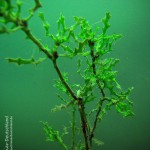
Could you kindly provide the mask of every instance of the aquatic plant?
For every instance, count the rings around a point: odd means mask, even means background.
[[[58,98],[60,98],[63,103],[51,110],[54,112],[63,110],[61,109],[67,109],[72,115],[70,126],[63,129],[63,134],[53,128],[46,122],[42,122],[48,141],[57,141],[66,150],[72,149],[73,150],[87,150],[92,149],[93,142],[99,145],[104,143],[95,137],[95,131],[98,123],[102,120],[104,116],[112,107],[116,109],[118,113],[119,113],[125,117],[134,115],[131,109],[132,103],[129,98],[129,95],[133,88],[129,88],[124,91],[117,81],[116,77],[118,72],[112,69],[120,60],[113,58],[107,58],[107,54],[111,52],[113,43],[123,36],[117,34],[109,35],[108,36],[107,31],[110,26],[109,21],[111,17],[110,13],[106,13],[106,17],[102,19],[103,24],[102,33],[100,34],[100,30],[97,26],[94,30],[85,18],[79,17],[74,17],[74,24],[68,27],[65,22],[65,17],[61,14],[57,22],[58,29],[58,33],[55,35],[49,32],[50,25],[46,20],[43,13],[39,12],[39,17],[42,21],[46,36],[53,40],[54,44],[51,49],[49,45],[45,46],[31,31],[28,25],[29,20],[33,17],[34,13],[42,6],[39,0],[34,0],[35,4],[29,11],[29,15],[25,18],[21,17],[21,11],[22,1],[17,0],[15,5],[11,0],[0,0],[0,20],[1,24],[0,29],[0,33],[11,33],[20,30],[24,32],[28,40],[32,41],[37,46],[39,50],[45,54],[45,58],[39,58],[37,61],[33,56],[28,59],[20,58],[7,58],[8,63],[15,63],[19,65],[33,64],[37,65],[47,59],[51,61],[60,79],[55,80],[55,87],[61,91],[63,95],[58,94]],[[69,77],[67,72],[61,72],[61,71],[58,65],[58,59],[62,57],[71,59],[74,58],[77,60],[77,71],[83,82],[71,84],[69,82]],[[67,134],[71,134],[71,145],[66,145],[63,138]],[[78,132],[83,135],[83,142],[81,138],[78,142],[76,138]],[[80,126],[77,125],[77,112],[79,112],[80,120]],[[66,94],[65,98],[63,98],[64,94]],[[91,104],[89,110],[89,102]]]

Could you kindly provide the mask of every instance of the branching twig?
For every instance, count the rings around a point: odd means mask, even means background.
[[[98,88],[99,88],[102,95],[102,99],[100,99],[98,108],[95,118],[93,127],[90,134],[89,139],[91,145],[92,147],[92,139],[94,136],[94,131],[95,131],[98,119],[98,117],[101,111],[103,103],[105,99],[105,95],[104,91],[101,86],[100,83],[101,82],[97,79],[96,78],[96,82],[98,86]],[[97,57],[98,59],[98,56],[95,56],[94,51],[94,42],[93,41],[89,41],[90,53],[92,60],[92,67],[93,73],[95,76],[95,78],[97,74],[96,69],[95,62]]]
[[[28,26],[28,22],[32,17],[34,15],[35,11],[42,7],[40,0],[34,0],[35,4],[34,7],[29,10],[29,14],[26,18],[22,18],[20,14],[21,12],[21,7],[22,3],[19,1],[16,2],[18,12],[14,11],[14,6],[12,6],[11,0],[2,0],[2,4],[4,4],[4,8],[0,7],[0,17],[2,25],[0,28],[0,33],[10,33],[18,30],[22,30],[25,34],[27,38],[31,40],[46,56],[50,60],[51,60],[60,80],[64,90],[71,100],[67,103],[56,108],[60,108],[60,109],[69,107],[71,105],[73,106],[72,119],[72,150],[76,149],[75,142],[75,111],[77,106],[80,115],[82,132],[84,137],[84,146],[85,150],[90,150],[92,147],[92,141],[97,124],[99,119],[111,106],[115,105],[117,111],[125,116],[134,115],[130,108],[131,102],[128,97],[132,89],[128,89],[125,93],[121,88],[115,78],[116,72],[111,69],[119,61],[112,59],[100,60],[101,56],[111,51],[111,47],[113,42],[121,36],[118,35],[106,36],[107,30],[110,26],[109,21],[110,17],[110,13],[106,13],[106,17],[102,21],[104,25],[102,29],[103,33],[97,36],[92,30],[92,28],[89,24],[84,18],[80,17],[74,17],[76,23],[69,28],[65,25],[65,19],[63,15],[61,15],[57,23],[58,25],[58,33],[56,36],[49,33],[49,28],[50,26],[46,20],[43,13],[39,14],[46,32],[46,36],[50,37],[54,42],[54,46],[52,50],[42,44],[42,43],[31,31]],[[84,79],[85,83],[83,87],[78,86],[77,94],[75,93],[73,88],[66,80],[58,66],[57,62],[58,58],[62,56],[71,57],[71,58],[78,55],[85,57],[90,56],[91,62],[87,60],[87,68],[82,72],[86,73],[82,76]],[[96,112],[92,128],[90,127],[88,121],[89,117],[86,113],[85,106],[87,102],[91,101],[97,97],[93,93],[94,87],[98,87],[101,97],[98,103],[99,104],[97,109],[94,109]],[[49,135],[50,141],[56,140],[67,150],[69,149],[64,143],[62,138],[59,134],[59,132],[54,130],[46,123],[45,130]],[[20,58],[7,58],[8,61],[12,63],[17,63],[18,65],[25,64],[37,64],[42,63],[44,59],[35,60],[33,57],[29,59],[25,59],[18,57]],[[71,46],[65,44],[70,42],[71,38],[73,39],[77,46],[72,49]],[[110,93],[110,98],[106,98],[105,88],[109,89]],[[61,46],[65,52],[59,55],[58,50]],[[78,26],[81,27],[79,33],[76,34],[75,28]],[[103,104],[105,100],[109,101],[103,109],[102,108]],[[7,23],[13,24],[12,27],[8,28]],[[88,44],[91,50],[85,50]],[[117,93],[114,89],[115,85],[118,90]],[[79,149],[83,149],[82,145]],[[99,63],[100,67],[97,66]],[[81,65],[79,62],[79,66]],[[125,101],[126,99],[127,103]]]

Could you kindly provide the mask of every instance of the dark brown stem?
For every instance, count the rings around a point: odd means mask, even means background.
[[[100,88],[100,91],[102,95],[102,99],[100,99],[99,104],[99,105],[95,118],[93,127],[91,131],[89,139],[91,147],[92,145],[92,139],[94,136],[94,132],[96,128],[99,114],[100,114],[104,100],[105,100],[105,94],[103,89],[100,84],[100,82],[98,79],[96,80],[99,90]],[[92,59],[92,64],[93,74],[96,76],[97,75],[96,70],[95,62],[98,57],[96,55],[95,57],[94,50],[94,43],[93,45],[89,44],[91,53],[90,52]]]
[[[43,45],[31,34],[30,30],[26,27],[22,29],[26,34],[28,38],[32,40],[39,48],[43,53],[45,53],[48,58],[52,60],[54,67],[62,83],[65,87],[73,99],[78,101],[78,105],[81,119],[82,125],[82,131],[84,135],[85,144],[86,150],[89,150],[88,137],[88,128],[86,116],[85,112],[85,108],[83,102],[84,101],[80,98],[77,98],[76,96],[70,87],[64,79],[58,66],[56,60],[58,57],[58,53],[57,56],[55,51],[53,55],[49,54],[49,52],[48,51],[44,49]]]
[[[15,24],[16,26],[20,27],[22,31],[26,34],[27,38],[28,38],[42,51],[48,58],[52,60],[52,56],[42,44],[31,32],[28,27],[28,25],[27,20],[22,19],[18,18],[14,18],[11,14],[5,13],[3,14],[5,18],[9,20],[9,22],[11,22]],[[39,0],[35,0],[36,4]],[[35,6],[38,7],[40,6]]]
[[[74,100],[77,100],[77,98],[75,94],[74,94],[72,90],[66,82],[63,77],[60,70],[59,70],[58,66],[56,62],[56,59],[54,59],[53,62],[54,68],[55,68],[58,75],[62,83],[65,87]]]
[[[52,60],[54,67],[62,83],[66,88],[69,93],[73,99],[78,101],[78,105],[81,119],[82,125],[82,131],[84,135],[85,144],[86,148],[86,150],[89,150],[88,137],[88,130],[87,121],[86,117],[85,110],[84,106],[83,101],[82,99],[76,97],[76,96],[70,87],[64,79],[58,66],[56,60],[58,57],[58,53],[57,56],[55,51],[53,55],[52,55],[48,52],[40,42],[40,41],[37,40],[37,38],[35,38],[27,27],[28,26],[23,27],[22,29],[30,40],[34,42],[39,48],[48,58]]]
[[[60,70],[59,69],[58,65],[57,64],[56,59],[53,59],[53,64],[56,71],[61,81],[66,88],[69,93],[72,97],[72,98],[78,102],[78,106],[80,114],[82,126],[82,130],[84,137],[86,150],[89,150],[88,137],[88,128],[86,116],[85,111],[84,102],[83,104],[83,99],[81,98],[76,97],[76,96],[73,92],[72,90],[66,82],[63,77]]]
[[[96,115],[94,122],[94,124],[89,138],[90,143],[92,146],[92,139],[94,136],[94,132],[96,128],[98,119],[98,117],[102,109],[102,106],[105,99],[103,99],[99,101],[99,107],[97,112]]]
[[[42,7],[42,6],[39,0],[33,0],[35,1],[35,5],[33,9],[33,12],[37,10],[38,8]]]
[[[28,28],[22,28],[22,29],[25,33],[27,35],[27,39],[28,38],[34,43],[36,44],[34,45],[38,45],[37,46],[48,58],[52,60],[52,56],[44,47],[40,42],[40,41],[36,39],[38,38],[35,38]]]
[[[26,34],[27,38],[29,38],[44,54],[51,60],[52,60],[54,67],[62,83],[65,87],[72,98],[78,102],[78,107],[80,114],[81,121],[82,127],[82,131],[84,136],[85,144],[85,149],[88,150],[90,149],[89,144],[89,140],[88,142],[89,137],[89,133],[87,120],[83,100],[82,98],[78,98],[74,93],[70,87],[64,79],[61,73],[61,72],[58,67],[56,60],[58,57],[57,51],[52,54],[49,53],[49,52],[42,44],[31,32],[28,27],[28,23],[27,22],[32,16],[32,14],[26,19],[15,18],[12,16],[6,13],[5,15],[4,13],[4,17],[7,18],[8,22],[12,22],[13,23],[18,27]],[[41,6],[39,2],[39,0],[35,0],[36,5],[35,6],[32,11],[34,12],[35,11]]]
[[[90,149],[88,140],[89,136],[88,129],[87,121],[85,112],[85,108],[83,103],[83,99],[79,98],[78,101],[79,110],[82,124],[82,131],[84,135],[85,145],[86,150],[89,150]]]

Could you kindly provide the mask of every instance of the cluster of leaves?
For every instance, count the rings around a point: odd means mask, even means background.
[[[46,20],[43,13],[39,12],[39,17],[43,24],[45,31],[45,35],[54,41],[54,46],[48,49],[48,46],[44,46],[38,38],[34,36],[28,26],[28,22],[32,17],[37,9],[41,7],[40,0],[35,0],[35,6],[29,10],[29,15],[25,18],[21,18],[21,7],[22,3],[18,0],[16,2],[16,8],[12,5],[11,0],[0,0],[0,23],[1,21],[0,33],[10,33],[18,30],[22,30],[29,39],[45,54],[46,58],[40,58],[37,60],[32,57],[28,59],[18,58],[7,58],[8,62],[15,63],[19,65],[32,64],[36,65],[43,62],[47,58],[51,60],[58,75],[59,79],[55,81],[55,87],[63,93],[65,93],[68,98],[61,96],[63,95],[58,94],[58,96],[62,101],[63,103],[51,110],[54,112],[62,110],[63,108],[67,108],[71,106],[71,110],[72,119],[70,127],[72,131],[72,140],[71,149],[87,150],[92,149],[92,141],[98,145],[102,145],[104,143],[94,137],[95,130],[97,125],[98,121],[101,121],[104,116],[111,107],[115,105],[116,111],[125,117],[134,115],[131,109],[132,103],[129,98],[130,93],[133,88],[128,88],[125,92],[122,88],[117,81],[117,72],[113,69],[120,60],[112,58],[107,58],[106,55],[112,51],[112,46],[114,42],[123,36],[117,34],[109,35],[106,33],[110,26],[109,21],[111,17],[110,13],[106,13],[106,17],[102,19],[103,25],[102,32],[103,33],[99,34],[100,30],[98,26],[95,30],[85,18],[79,17],[74,16],[74,24],[68,27],[65,22],[65,17],[61,14],[57,22],[58,30],[56,35],[50,33],[50,24]],[[68,73],[62,73],[58,67],[57,60],[61,57],[74,58],[74,57],[78,58],[77,67],[77,72],[83,80],[83,83],[71,85],[69,82]],[[65,144],[63,139],[64,135],[68,134],[68,130],[64,130],[63,134],[60,135],[61,132],[54,130],[47,122],[43,123],[45,132],[47,136],[47,141],[56,141],[60,143],[65,150],[70,148]],[[80,141],[76,143],[76,132],[77,126],[76,115],[76,111],[79,111],[81,121],[80,122],[81,126],[79,127],[81,132],[84,136],[84,142]],[[95,102],[96,104],[90,112],[87,108],[87,103]],[[95,121],[91,123],[91,114]],[[9,22],[12,26],[6,26]],[[71,43],[75,43],[73,47]],[[99,96],[97,93],[98,90]]]
[[[64,16],[61,15],[58,21],[58,33],[56,36],[52,36],[56,44],[55,48],[59,49],[59,47],[63,48],[64,52],[63,54],[59,54],[59,56],[65,56],[70,58],[79,56],[78,65],[78,69],[77,71],[80,75],[82,79],[83,77],[84,83],[82,84],[75,84],[71,86],[75,89],[74,93],[76,93],[77,97],[82,98],[84,105],[92,101],[96,101],[99,103],[87,114],[90,114],[85,117],[89,118],[94,111],[97,115],[95,120],[101,120],[108,110],[110,110],[112,106],[115,106],[117,112],[125,117],[129,116],[133,116],[134,114],[131,109],[133,103],[129,99],[129,95],[133,88],[126,89],[128,90],[123,92],[123,90],[117,81],[116,77],[118,72],[113,69],[120,59],[111,58],[107,58],[103,56],[107,54],[112,51],[112,46],[114,42],[118,39],[122,37],[121,35],[117,35],[115,34],[111,35],[107,35],[107,30],[110,26],[109,24],[110,14],[106,12],[106,16],[103,20],[104,26],[102,29],[102,34],[98,35],[94,32],[92,28],[86,20],[86,19],[79,17],[74,17],[76,23],[70,27],[66,27],[64,19]],[[69,95],[67,90],[64,84],[63,85],[60,79],[57,83],[57,87],[63,92]],[[66,100],[66,106],[63,104],[55,107],[55,110],[60,110],[68,107],[68,104]],[[75,41],[74,42],[77,46],[74,48],[68,47],[68,43],[70,39]],[[95,95],[94,92],[97,88],[100,90],[100,99],[98,99],[99,96]],[[86,60],[86,68],[83,70],[81,66],[85,64],[81,63],[82,59]],[[98,141],[99,145],[103,142],[93,138],[93,141]],[[76,28],[80,27],[80,31],[81,32],[77,33]],[[106,102],[104,106],[103,104],[104,100]],[[98,123],[95,121],[94,126]],[[67,79],[65,74],[64,78]],[[90,129],[92,132],[92,127]],[[108,95],[105,94],[108,93]],[[60,29],[61,26],[61,31]],[[105,91],[110,91],[108,92]],[[93,125],[88,125],[91,126]]]
[[[1,35],[3,33],[9,33],[14,32],[21,29],[25,26],[27,26],[27,21],[28,21],[33,17],[34,13],[37,9],[41,7],[41,4],[39,0],[34,0],[35,2],[35,6],[29,10],[29,15],[25,18],[21,19],[21,11],[22,1],[18,0],[16,0],[16,5],[11,1],[13,0],[1,0],[0,3],[0,19],[1,17],[0,21],[2,24],[0,30]],[[6,25],[10,24],[9,25],[9,26]]]
[[[42,122],[44,127],[44,130],[47,136],[47,141],[56,141],[60,143],[64,148],[65,150],[69,150],[68,149],[64,142],[63,143],[63,139],[62,139],[64,135],[68,134],[67,130],[68,129],[64,128],[64,132],[60,135],[59,131],[54,130],[51,126],[49,126],[47,122]]]
[[[36,61],[33,57],[29,59],[25,59],[18,57],[20,58],[6,58],[6,60],[10,63],[16,63],[18,65],[33,64],[38,65],[39,64],[45,60],[47,58],[40,58],[37,60]]]

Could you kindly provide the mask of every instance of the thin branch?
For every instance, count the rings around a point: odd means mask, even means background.
[[[56,61],[56,58],[53,59],[53,64],[56,71],[61,81],[64,85],[68,91],[69,93],[72,97],[72,98],[78,102],[78,106],[80,114],[82,126],[82,131],[84,135],[85,144],[86,148],[86,150],[89,150],[88,137],[88,128],[86,116],[85,112],[85,108],[83,103],[83,99],[81,98],[76,97],[76,96],[73,92],[72,90],[64,79],[61,73],[61,71],[60,71]]]
[[[88,141],[89,136],[88,129],[87,121],[85,112],[85,108],[83,103],[83,99],[79,98],[78,101],[78,105],[81,119],[82,125],[82,131],[84,135],[85,145],[86,150],[89,150],[90,149]]]
[[[92,146],[92,139],[94,136],[94,131],[95,131],[98,119],[98,117],[102,109],[102,106],[105,99],[101,99],[99,102],[99,107],[97,112],[96,115],[94,122],[94,124],[89,138],[90,143]]]
[[[61,71],[60,71],[55,58],[54,60],[53,58],[53,62],[54,68],[55,68],[58,75],[63,85],[65,86],[69,93],[72,97],[73,99],[77,100],[77,98],[75,94],[74,94],[72,90],[64,79],[62,75]]]
[[[44,49],[44,47],[38,39],[32,34],[30,30],[26,27],[27,28],[22,28],[22,32],[23,30],[27,36],[32,42],[36,44],[39,49],[50,59],[52,60],[52,56],[48,51],[45,47]]]
[[[90,143],[91,147],[92,145],[92,139],[94,136],[94,131],[95,131],[98,119],[98,117],[101,111],[103,103],[105,99],[105,94],[103,89],[100,84],[100,81],[98,79],[96,80],[99,90],[100,88],[100,91],[102,95],[102,99],[100,99],[99,104],[99,105],[95,118],[93,127],[91,131],[89,139]],[[94,42],[93,41],[89,41],[90,53],[92,60],[92,67],[93,73],[96,77],[97,74],[96,69],[95,62],[98,57],[96,55],[95,57],[94,50]]]

